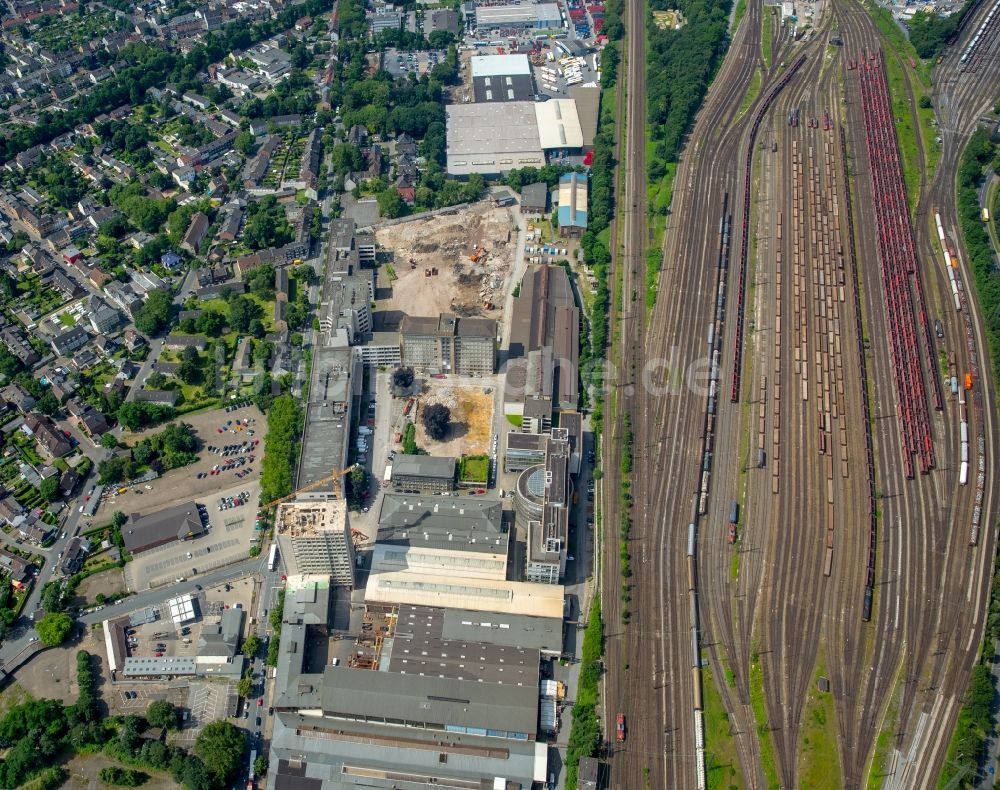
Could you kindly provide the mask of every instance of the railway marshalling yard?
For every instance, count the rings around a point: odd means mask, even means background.
[[[630,168],[642,171],[642,124],[629,122],[617,157],[626,164],[624,207],[612,232],[623,251],[613,274],[625,294],[614,350],[622,373],[613,384],[605,447],[621,447],[629,424],[636,469],[658,470],[632,478],[630,602],[622,603],[617,542],[609,540],[602,565],[606,623],[605,732],[611,732],[619,710],[629,717],[629,738],[616,746],[611,766],[612,787],[935,787],[983,634],[995,546],[998,446],[990,365],[954,208],[954,181],[960,150],[1000,84],[1000,46],[996,27],[978,40],[974,69],[959,61],[993,4],[978,7],[934,72],[929,91],[938,115],[940,151],[918,133],[911,141],[921,174],[917,204],[909,207],[892,106],[893,92],[907,90],[914,130],[921,75],[882,40],[868,12],[851,0],[832,0],[802,42],[790,38],[770,8],[749,2],[678,166],[656,302],[646,311],[641,294],[645,256],[631,240],[646,238],[644,190],[631,190]],[[679,360],[681,370],[700,358],[710,379],[656,391],[641,383],[661,360]],[[608,458],[600,495],[605,524],[619,524],[620,465]],[[629,95],[644,84],[642,36],[629,36]],[[760,92],[740,111],[756,71],[761,72]],[[728,527],[734,502],[738,513],[733,544]],[[620,113],[642,112],[623,97]],[[636,19],[642,5],[629,2],[626,13]]]

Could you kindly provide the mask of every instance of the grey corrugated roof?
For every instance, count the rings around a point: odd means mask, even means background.
[[[323,677],[322,708],[326,714],[348,716],[366,716],[372,719],[401,720],[432,724],[483,728],[528,733],[536,732],[539,688],[537,684],[521,686],[496,684],[423,675],[409,675],[338,666],[327,667]]]
[[[399,494],[385,494],[379,517],[379,543],[447,548],[453,550],[490,551],[506,550],[509,536],[501,532],[502,508],[501,502],[483,497],[448,497]]]
[[[404,781],[406,775],[455,779],[479,784],[486,777],[501,776],[526,788],[532,785],[536,751],[548,749],[546,744],[532,741],[514,741],[468,735],[383,727],[352,721],[332,721],[281,713],[275,715],[270,750],[271,760],[268,776],[275,790],[354,790],[358,777],[344,772],[344,765],[372,770],[364,779],[365,787],[408,788],[418,786]],[[322,729],[314,736],[310,734],[315,728]]]
[[[455,477],[456,461],[455,457],[439,457],[420,455],[401,454],[396,456],[392,462],[393,475],[447,478]]]

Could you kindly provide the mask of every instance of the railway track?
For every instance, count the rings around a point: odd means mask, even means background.
[[[845,69],[847,53],[879,47],[870,17],[852,0],[834,0],[832,10],[845,46],[827,56],[828,16],[803,45],[775,36],[770,69],[760,56],[761,5],[752,1],[697,120],[678,169],[656,305],[648,317],[643,311],[645,217],[639,168],[626,166],[620,262],[624,298],[617,350],[616,413],[608,417],[610,447],[621,438],[627,414],[635,437],[632,540],[631,623],[621,630],[617,546],[607,540],[605,589],[609,637],[606,720],[623,710],[635,725],[612,761],[612,787],[700,787],[697,717],[702,688],[696,664],[706,655],[730,721],[732,741],[748,787],[767,786],[763,738],[782,786],[803,786],[802,721],[819,673],[828,677],[836,721],[841,787],[866,785],[874,744],[883,728],[893,733],[893,779],[901,788],[933,785],[976,652],[995,536],[983,530],[978,546],[969,546],[975,519],[992,524],[998,485],[990,462],[998,453],[988,364],[964,404],[942,392],[928,322],[939,314],[959,369],[986,358],[973,298],[963,313],[953,309],[948,271],[936,261],[920,207],[914,220],[915,255],[908,292],[924,352],[915,359],[931,409],[921,429],[935,450],[925,473],[908,478],[901,458],[915,446],[899,429],[884,282],[877,267],[860,262],[879,260],[870,153],[858,75]],[[946,146],[929,191],[953,235],[954,143],[967,134],[987,91],[972,86],[953,55],[942,67],[949,88],[938,93]],[[986,458],[982,490],[958,485],[962,438]],[[637,122],[644,108],[629,100],[624,156],[639,149]],[[737,108],[757,69],[764,75],[760,95],[741,118]],[[602,498],[618,500],[616,462],[609,456]],[[732,501],[741,511],[737,547],[730,546],[726,526]],[[762,694],[768,724],[762,733],[750,702]],[[638,64],[642,45],[630,40],[628,59]],[[719,399],[723,374],[736,398]],[[641,5],[632,2],[629,19],[641,19]],[[727,225],[731,235],[729,262],[724,262]],[[791,112],[802,115],[802,125],[788,125]],[[617,515],[608,509],[606,523],[618,526]],[[733,299],[743,292],[745,316]],[[985,11],[967,29],[978,30]]]

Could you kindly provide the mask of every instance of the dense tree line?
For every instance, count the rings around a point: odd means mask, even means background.
[[[265,502],[285,496],[293,490],[294,471],[298,461],[298,445],[303,427],[303,410],[293,396],[285,394],[274,399],[268,412],[268,431],[265,441],[265,450],[261,478],[261,497]]]
[[[925,59],[936,57],[950,41],[957,32],[965,16],[971,12],[977,4],[977,0],[968,0],[960,10],[944,17],[934,13],[921,10],[916,12],[908,24],[909,38],[919,56]]]
[[[650,180],[657,180],[664,175],[663,164],[676,161],[685,136],[701,103],[726,47],[730,0],[653,0],[651,10],[679,8],[687,22],[679,30],[669,29],[662,30],[653,24],[648,25],[647,69],[648,118],[655,142],[656,155],[651,162]]]

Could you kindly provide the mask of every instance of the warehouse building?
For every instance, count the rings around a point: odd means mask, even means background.
[[[538,3],[536,4],[492,6],[477,6],[475,10],[475,23],[478,34],[483,35],[493,31],[504,31],[538,29],[553,29],[562,27],[562,17],[558,4],[552,3]]]
[[[476,173],[495,176],[524,167],[542,167],[545,163],[545,156],[541,147],[534,104],[529,102],[496,102],[494,103],[451,105],[446,106],[447,170],[450,175],[461,176]]]
[[[476,173],[486,176],[498,176],[517,168],[545,166],[547,152],[561,156],[578,155],[583,151],[584,137],[575,101],[571,99],[553,99],[547,102],[509,101],[504,99],[472,104],[450,105],[446,107],[447,165],[449,175],[461,176]]]
[[[533,101],[536,92],[530,62],[525,54],[511,54],[509,55],[484,55],[473,57],[470,62],[475,103],[494,102]]]
[[[539,398],[547,399],[555,410],[575,410],[578,400],[578,359],[580,315],[566,270],[560,266],[540,265],[528,268],[522,280],[520,292],[513,302],[508,357],[508,371],[505,385],[504,410],[507,415],[523,416],[527,402]],[[543,424],[550,415],[541,415]]]
[[[587,175],[583,173],[566,173],[560,178],[559,189],[558,221],[560,236],[581,236],[587,227],[588,186]]]

